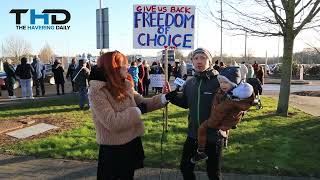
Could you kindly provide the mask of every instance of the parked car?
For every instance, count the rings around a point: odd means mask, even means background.
[[[187,68],[187,75],[189,76],[193,76],[194,72],[194,69],[193,64],[189,63],[186,64]]]
[[[55,84],[52,70],[52,65],[50,64],[44,64],[45,66],[45,82],[52,84]],[[6,89],[5,85],[6,73],[4,72],[0,72],[0,81],[1,89],[5,90]],[[14,89],[18,88],[20,85],[19,80],[18,78],[14,85]],[[31,79],[31,83],[33,86],[33,82]]]
[[[5,72],[0,72],[0,81],[1,89],[4,90],[6,89],[6,85],[5,84],[6,78],[7,76]],[[14,85],[14,89],[18,88],[20,86],[19,81],[16,81]]]

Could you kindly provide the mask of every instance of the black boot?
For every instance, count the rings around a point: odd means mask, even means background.
[[[194,163],[194,164],[199,161],[203,160],[207,160],[208,158],[208,157],[204,151],[201,151],[197,150],[197,153],[192,157],[190,161],[192,162],[190,163]]]

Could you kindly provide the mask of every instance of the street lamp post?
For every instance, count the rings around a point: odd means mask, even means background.
[[[247,61],[247,31],[245,31],[245,48],[244,57],[244,61]]]
[[[99,33],[100,37],[99,37],[100,39],[100,55],[102,55],[103,38],[102,34],[103,36],[103,26],[102,22],[103,24],[102,19],[102,0],[99,0],[100,8],[99,14],[100,20],[99,27],[100,31],[100,35]]]
[[[220,29],[220,33],[221,33],[220,38],[221,42],[220,40],[220,61],[223,62],[222,51],[222,42],[223,44],[222,35],[222,27],[223,29],[222,24],[222,15],[223,17],[222,12],[222,0],[220,2],[220,7],[221,13],[220,11],[221,15],[220,24],[221,24],[220,27],[221,25]]]

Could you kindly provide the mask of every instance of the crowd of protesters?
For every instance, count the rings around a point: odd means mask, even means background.
[[[242,81],[246,81],[246,79],[251,78],[257,78],[263,85],[264,83],[264,78],[265,76],[264,71],[264,67],[260,65],[255,61],[254,64],[246,63],[243,60],[239,65],[236,61],[232,61],[228,67],[239,67],[240,72]],[[216,60],[214,66],[213,64],[213,69],[217,70],[219,72],[225,68],[227,67],[224,62],[220,62],[219,64],[219,60]]]
[[[221,179],[222,149],[228,136],[228,131],[236,125],[240,120],[234,118],[234,114],[238,115],[249,108],[252,103],[252,87],[245,85],[251,90],[244,90],[248,94],[233,104],[239,104],[243,99],[247,103],[245,108],[239,108],[234,112],[235,108],[230,106],[230,110],[223,114],[229,117],[227,125],[225,117],[218,117],[216,106],[233,101],[232,97],[242,97],[230,95],[231,91],[238,89],[242,86],[248,78],[257,78],[264,84],[264,69],[255,62],[253,65],[243,62],[239,65],[235,60],[228,66],[217,60],[213,63],[213,59],[209,51],[200,47],[193,52],[192,59],[195,75],[187,80],[181,92],[171,90],[169,83],[170,77],[187,79],[187,67],[184,61],[178,61],[168,65],[168,77],[163,86],[153,88],[155,95],[149,97],[150,74],[164,74],[165,65],[155,61],[150,67],[147,61],[139,58],[129,64],[128,59],[120,51],[113,51],[102,54],[97,61],[97,65],[93,66],[84,58],[73,58],[67,70],[66,77],[64,77],[64,67],[58,58],[52,65],[57,95],[65,95],[65,78],[71,80],[72,92],[78,92],[80,109],[91,108],[96,131],[96,138],[99,148],[97,179],[133,179],[135,170],[144,167],[143,162],[145,157],[141,137],[144,131],[144,126],[141,118],[142,114],[162,108],[169,102],[180,107],[188,109],[188,129],[181,156],[180,169],[184,179],[195,179],[194,169],[197,161],[206,159],[207,172],[209,179]],[[21,63],[14,69],[9,58],[4,64],[4,69],[7,75],[6,84],[8,92],[10,98],[16,98],[13,91],[13,84],[19,79],[23,98],[33,99],[32,80],[36,87],[36,96],[45,96],[46,93],[44,83],[46,68],[39,58],[35,56],[32,63],[28,65],[26,57],[21,58]],[[219,98],[214,98],[219,91]],[[215,120],[219,118],[219,122]]]
[[[20,58],[20,65],[19,63],[15,69],[12,64],[12,60],[8,59],[3,63],[4,70],[6,74],[6,78],[4,83],[8,92],[9,99],[15,99],[17,98],[15,94],[14,87],[18,80],[21,87],[21,99],[33,99],[36,97],[45,96],[46,94],[45,80],[47,75],[47,70],[45,65],[38,57],[34,55],[32,63],[28,63],[28,59],[25,57]],[[72,88],[72,92],[78,92],[80,97],[79,103],[80,108],[82,108],[86,98],[87,100],[88,79],[90,71],[90,63],[87,63],[85,58],[80,57],[77,62],[76,58],[73,58],[67,72],[66,77],[64,77],[64,67],[60,59],[56,59],[52,65],[49,64],[51,70],[52,70],[55,86],[56,84],[56,95],[65,95],[65,78],[71,80]],[[35,96],[33,92],[32,86],[35,86]],[[87,67],[82,67],[84,65]]]
[[[4,71],[6,72],[7,76],[5,84],[10,99],[15,99],[16,97],[14,93],[14,84],[19,79],[23,99],[33,99],[34,97],[45,96],[46,92],[44,83],[46,76],[46,67],[37,56],[34,56],[31,64],[27,64],[27,58],[21,58],[21,62],[16,69],[12,66],[12,61],[8,58],[4,63]],[[68,67],[66,75],[64,78],[64,67],[59,59],[55,60],[52,66],[53,75],[56,86],[56,95],[65,95],[65,78],[71,80],[72,92],[78,92],[81,94],[80,99],[80,106],[82,109],[85,96],[88,86],[88,82],[84,83],[83,79],[87,80],[90,73],[90,63],[88,63],[86,58],[79,57],[77,58],[72,58],[71,62]],[[150,66],[146,60],[142,60],[139,58],[129,64],[128,67],[128,71],[132,76],[134,84],[134,88],[140,95],[149,96],[150,74],[164,74],[164,64],[162,64],[158,61],[154,61],[151,66]],[[248,78],[257,78],[263,85],[264,81],[264,71],[263,66],[259,66],[257,62],[251,65],[251,64],[243,62],[239,65],[236,61],[232,61],[229,66],[240,67],[241,79],[243,82]],[[173,63],[168,63],[168,81],[170,81],[170,77],[187,79],[187,67],[185,61],[176,61]],[[214,62],[213,68],[219,72],[227,67],[225,63],[218,60]],[[162,88],[156,87],[152,87],[152,89],[156,94],[161,93]],[[88,70],[81,68],[83,62],[78,60],[83,60]],[[74,78],[80,69],[81,71],[79,78],[75,79]],[[84,69],[87,73],[86,78],[82,78]],[[33,95],[32,86],[32,81],[35,88],[35,95]],[[81,83],[76,84],[76,81],[81,81]]]

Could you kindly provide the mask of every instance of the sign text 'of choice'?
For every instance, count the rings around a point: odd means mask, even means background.
[[[165,46],[174,46],[180,49],[192,49],[194,42],[194,35],[195,13],[195,6],[185,6],[153,5],[134,5],[134,13],[133,20],[134,24],[133,33],[133,47],[139,49],[161,49]]]

